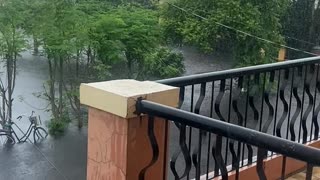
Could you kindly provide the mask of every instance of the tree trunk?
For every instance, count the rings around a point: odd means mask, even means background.
[[[309,7],[311,11],[310,10],[311,15],[309,31],[309,35],[308,40],[310,42],[316,43],[315,40],[315,36],[314,31],[315,33],[314,27],[315,29],[314,25],[315,27],[315,6],[316,8],[315,4],[315,0],[312,0],[310,3],[310,7]]]
[[[132,77],[132,70],[133,66],[132,68],[133,64],[133,61],[130,55],[128,54],[126,54],[127,63],[128,75],[127,75],[130,80]]]
[[[4,88],[2,92],[3,93],[2,98],[2,126],[5,125],[6,119],[6,96],[5,98],[6,94]]]
[[[13,94],[12,89],[12,79],[13,75],[11,74],[13,74],[12,63],[13,59],[12,58],[8,58],[10,59],[7,59],[7,64],[6,62],[7,66],[7,80],[8,84],[7,95],[8,96],[7,103],[7,107],[8,105],[7,109],[8,115],[7,119],[10,123],[11,122],[12,116],[12,92]]]
[[[81,107],[79,98],[75,96],[74,99],[77,110],[76,108],[77,113],[76,111],[76,116],[78,120],[78,128],[82,128],[83,126],[83,120],[81,111]]]
[[[80,109],[81,107],[79,98],[76,96],[74,96],[73,99],[74,99],[74,103],[76,107],[76,115],[78,122],[78,127],[81,128],[83,127],[83,122],[81,113],[81,109]],[[80,80],[79,73],[80,65],[79,60],[80,62],[80,56],[81,54],[78,50],[77,54],[76,63],[76,79],[75,81],[76,85],[79,85]]]
[[[52,114],[55,120],[58,116],[58,114],[56,109],[55,98],[55,73],[54,68],[52,62],[52,60],[49,56],[48,60],[49,70],[49,84],[48,82],[49,88],[49,94],[48,94],[51,106]]]
[[[80,67],[80,63],[79,60],[80,62],[80,58],[81,52],[80,51],[77,51],[76,64],[76,83],[80,82],[79,81],[79,67],[80,69],[79,65]]]
[[[33,46],[34,52],[33,53],[34,55],[38,55],[39,53],[39,43],[38,39],[34,34],[33,36]]]
[[[63,113],[63,107],[64,109],[63,104],[63,73],[64,75],[63,70],[64,72],[63,67],[63,58],[60,54],[59,59],[59,112],[61,116]]]

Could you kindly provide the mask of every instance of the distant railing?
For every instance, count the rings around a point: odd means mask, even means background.
[[[267,133],[285,139],[304,144],[313,140],[318,140],[319,136],[319,127],[318,116],[320,109],[320,100],[318,96],[320,89],[319,69],[320,57],[309,58],[255,66],[201,74],[157,81],[160,83],[180,87],[180,107],[181,109],[229,123]],[[171,175],[177,179],[198,177],[202,174],[209,174],[211,168],[214,168],[214,176],[228,172],[251,164],[258,160],[256,156],[260,152],[254,147],[252,147],[252,143],[244,144],[240,141],[234,141],[234,139],[228,139],[229,136],[214,136],[202,129],[194,129],[194,126],[183,125],[174,121],[176,127],[170,131],[179,137],[179,148],[174,149],[171,153],[171,162],[170,160]],[[214,148],[215,156],[214,163],[210,163],[209,157],[211,153],[211,147]],[[286,162],[284,157],[282,171],[285,172]],[[183,173],[177,166],[181,167],[181,163],[185,167]],[[267,155],[273,155],[272,149]],[[182,163],[180,159],[185,159]]]
[[[144,100],[137,101],[137,107],[138,113],[149,114],[148,136],[153,150],[153,157],[151,163],[140,172],[139,180],[143,180],[144,176],[150,166],[151,167],[158,159],[159,151],[156,138],[155,140],[153,125],[155,116],[170,120],[178,124],[180,131],[185,131],[187,126],[198,129],[202,133],[206,132],[218,139],[222,137],[230,138],[230,141],[235,141],[239,143],[244,143],[258,147],[257,166],[256,170],[258,175],[261,180],[266,180],[267,178],[264,171],[263,164],[263,160],[267,152],[270,151],[277,153],[306,162],[308,167],[306,179],[311,179],[313,166],[320,166],[320,150],[281,138],[263,133],[253,130],[203,116],[170,107]],[[209,155],[207,156],[207,160],[214,159],[218,170],[214,172],[221,176],[223,180],[228,179],[228,172],[223,160],[220,149],[213,145],[212,150],[211,148],[213,158]],[[199,163],[199,156],[195,157],[191,157],[189,154],[184,152],[184,156],[187,163],[192,161],[196,164]],[[191,168],[188,165],[182,176],[178,176],[175,171],[175,179],[180,179],[187,176],[187,171]],[[205,179],[211,179],[208,168]],[[202,178],[198,172],[195,177],[196,180]],[[239,169],[237,167],[236,176],[237,180],[239,176]],[[182,142],[182,146],[188,150],[188,147]]]

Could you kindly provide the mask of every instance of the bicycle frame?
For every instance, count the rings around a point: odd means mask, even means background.
[[[49,135],[48,134],[45,129],[44,129],[40,126],[38,126],[38,123],[42,124],[41,122],[40,115],[38,120],[35,116],[33,116],[34,113],[33,110],[31,116],[28,117],[30,122],[30,124],[26,132],[23,132],[17,124],[13,121],[9,122],[11,123],[4,125],[8,128],[5,128],[6,130],[2,132],[15,139],[17,139],[18,144],[19,143],[26,142],[29,138],[29,137],[33,131],[34,132],[33,134],[34,142],[36,142],[36,136],[39,140],[40,137],[45,138]],[[22,132],[23,136],[19,138],[17,134],[13,128],[13,124],[14,125]],[[43,130],[44,136],[40,134],[42,133],[38,132]],[[20,119],[23,117],[21,116],[20,116],[16,119]]]
[[[28,128],[27,132],[25,133],[24,134],[21,138],[18,138],[18,137],[13,128],[11,126],[11,130],[14,134],[19,143],[24,142],[26,142],[29,137],[31,134],[32,130],[36,128],[34,124],[31,123]],[[13,124],[19,129],[20,129],[14,122]]]
[[[13,134],[14,135],[18,142],[19,144],[21,142],[18,136],[14,130],[13,129],[10,131],[11,135]]]

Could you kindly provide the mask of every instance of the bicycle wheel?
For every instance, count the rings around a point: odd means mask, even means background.
[[[4,132],[0,132],[0,144],[3,146],[7,146],[14,145],[15,143],[15,139],[9,134]]]
[[[34,129],[34,135],[33,133],[34,139],[34,143],[38,143],[43,141],[48,135],[47,131],[43,128],[42,127],[38,127]]]

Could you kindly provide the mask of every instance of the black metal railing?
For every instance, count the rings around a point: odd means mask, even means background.
[[[263,166],[263,160],[265,157],[267,151],[271,151],[289,157],[306,162],[308,168],[306,178],[311,180],[312,174],[312,170],[314,166],[320,166],[320,150],[313,148],[304,145],[271,135],[254,130],[207,117],[193,113],[166,106],[145,100],[139,100],[137,103],[137,108],[139,113],[149,114],[148,133],[149,138],[153,151],[153,157],[151,163],[142,170],[139,176],[140,180],[143,180],[145,172],[156,162],[159,156],[159,150],[154,133],[154,117],[159,117],[170,120],[176,123],[178,123],[181,131],[185,131],[186,126],[192,127],[199,130],[201,132],[207,132],[217,137],[224,137],[229,138],[236,142],[248,144],[252,146],[256,146],[258,149],[256,172],[261,180],[266,180],[267,178]],[[208,172],[202,177],[206,179],[211,179],[216,176],[216,173],[221,176],[223,180],[228,180],[228,173],[226,165],[221,158],[222,158],[221,151],[217,149],[217,146],[213,145],[211,151],[210,156],[207,156],[208,159],[213,159],[217,164],[213,176]],[[186,162],[199,161],[188,155],[190,153],[184,153]],[[236,170],[236,179],[239,179],[239,165]],[[182,177],[175,173],[174,179],[181,179]],[[201,176],[198,172],[194,178],[200,180]],[[188,149],[184,143],[184,139],[182,139],[182,144],[187,151]],[[187,175],[185,170],[182,176],[186,177]]]
[[[157,81],[160,83],[180,87],[180,99],[179,108],[191,112],[219,120],[225,122],[245,127],[303,144],[314,140],[318,140],[319,136],[319,120],[318,116],[320,109],[320,101],[319,97],[320,89],[319,69],[320,57],[302,59],[228,70],[163,80]],[[231,171],[244,166],[254,163],[257,159],[258,149],[249,144],[245,144],[220,136],[214,137],[210,134],[202,130],[195,129],[191,126],[182,126],[181,124],[174,122],[176,126],[171,128],[171,139],[176,140],[178,136],[179,147],[176,147],[177,142],[171,143],[171,160],[170,165],[173,176],[188,179],[207,173],[213,169],[217,177],[219,166],[227,166],[226,171]],[[219,155],[214,163],[210,163],[207,157],[210,153],[210,149],[213,145],[214,142],[215,150]],[[285,167],[286,157],[284,157],[282,173],[285,173]],[[184,167],[184,172],[181,172],[181,167]],[[191,162],[186,158],[190,156]],[[273,155],[272,151],[267,155]]]

